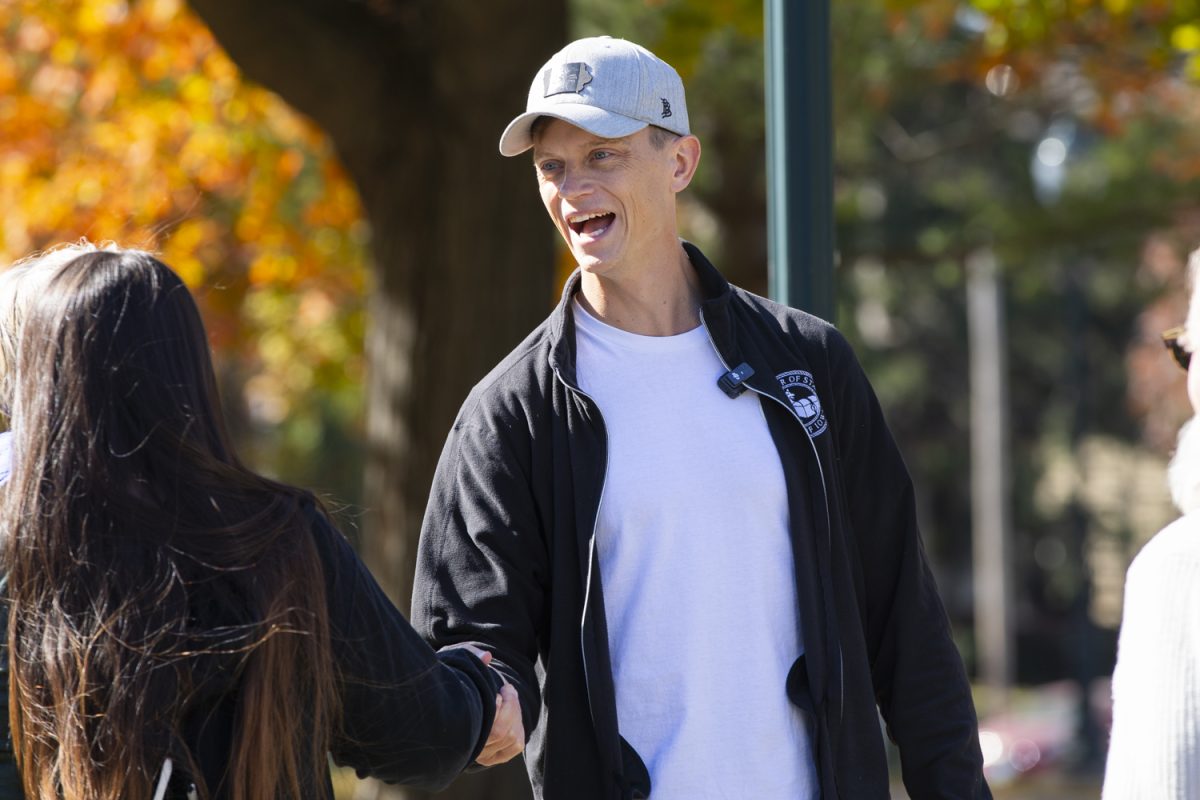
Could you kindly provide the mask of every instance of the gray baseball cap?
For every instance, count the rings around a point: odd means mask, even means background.
[[[628,41],[604,36],[577,40],[556,53],[535,76],[530,89],[525,112],[511,121],[500,138],[499,149],[504,156],[516,156],[532,147],[531,125],[538,116],[548,116],[560,119],[598,136],[611,139],[627,136],[652,124],[681,135],[690,134],[683,84],[675,69],[641,46]]]

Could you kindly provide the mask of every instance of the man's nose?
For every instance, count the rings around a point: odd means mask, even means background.
[[[566,198],[580,197],[589,193],[592,189],[592,182],[585,172],[578,170],[564,170],[559,189],[560,194]]]

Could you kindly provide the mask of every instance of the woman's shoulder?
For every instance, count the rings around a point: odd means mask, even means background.
[[[1200,511],[1182,516],[1162,529],[1143,546],[1130,567],[1131,571],[1185,564],[1200,567]]]
[[[1193,513],[1182,517],[1161,530],[1144,545],[1130,565],[1126,575],[1125,592],[1127,614],[1131,607],[1152,606],[1166,604],[1173,607],[1184,605],[1200,610],[1200,513]]]
[[[299,516],[303,521],[304,533],[312,538],[319,556],[324,564],[327,571],[332,568],[336,571],[345,568],[348,563],[357,566],[358,559],[352,547],[333,520],[326,506],[312,492],[303,491],[299,492]]]

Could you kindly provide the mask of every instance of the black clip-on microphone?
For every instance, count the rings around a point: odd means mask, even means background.
[[[719,377],[717,383],[720,389],[731,399],[735,399],[746,391],[745,381],[754,375],[754,369],[744,362],[735,368]]]

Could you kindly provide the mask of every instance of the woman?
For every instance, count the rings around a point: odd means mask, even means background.
[[[1117,661],[1113,676],[1113,725],[1103,790],[1103,800],[1178,800],[1200,797],[1200,554],[1200,427],[1195,416],[1183,426],[1167,477],[1172,496],[1183,516],[1159,532],[1141,549],[1128,570]],[[1192,290],[1186,325],[1163,336],[1180,366],[1188,372],[1188,394],[1194,410],[1200,415],[1200,360],[1193,355],[1200,344],[1200,250],[1196,250],[1188,264]]]
[[[172,270],[143,251],[85,251],[58,268],[28,309],[17,362],[12,471],[1,498],[9,615],[10,713],[13,747],[27,796],[86,800],[147,799],[158,796],[268,800],[331,796],[326,754],[366,775],[436,787],[446,784],[480,753],[494,718],[498,681],[479,659],[462,649],[435,656],[395,610],[311,495],[253,474],[238,461],[224,428],[205,332],[193,298]]]

